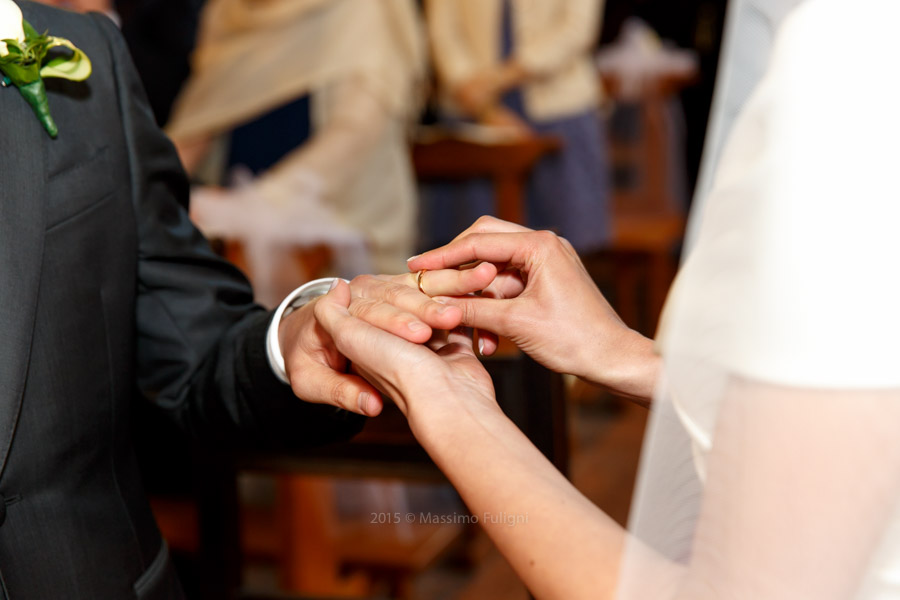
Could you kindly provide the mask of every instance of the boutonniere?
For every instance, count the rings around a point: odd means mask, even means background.
[[[0,73],[3,77],[3,86],[14,85],[29,104],[45,129],[53,139],[57,136],[58,129],[50,113],[44,79],[55,77],[78,81],[85,80],[91,73],[91,65],[87,56],[66,39],[39,33],[23,18],[20,7],[10,0],[0,0]]]

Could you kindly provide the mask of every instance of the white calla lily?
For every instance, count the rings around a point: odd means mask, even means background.
[[[23,16],[21,10],[18,5],[11,0],[0,0],[0,40],[11,39],[22,41],[25,37],[23,26]],[[0,56],[5,56],[8,52],[6,43],[0,41]]]

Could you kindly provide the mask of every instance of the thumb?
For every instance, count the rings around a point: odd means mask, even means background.
[[[316,302],[314,309],[318,322],[334,342],[336,350],[354,363],[354,368],[390,396],[397,402],[402,401],[402,387],[404,368],[414,367],[433,354],[430,350],[393,335],[349,314],[346,306],[349,302],[349,290],[345,290],[346,284],[342,283]]]
[[[306,367],[298,372],[302,374],[295,380],[291,380],[292,389],[298,397],[310,402],[325,403],[368,416],[375,416],[381,412],[383,405],[380,395],[376,389],[361,377],[337,371],[328,364],[328,360],[318,360],[308,355]],[[351,298],[349,285],[340,280],[336,280],[329,293],[319,299],[315,308],[315,313],[320,322],[323,315],[330,315],[332,320],[350,319],[348,308]]]
[[[332,305],[333,308],[343,308],[345,314],[349,315],[348,309],[351,301],[351,290],[349,285],[339,278],[335,278],[328,292],[318,300],[321,302]]]
[[[341,373],[314,361],[304,371],[301,382],[291,382],[293,390],[297,396],[309,402],[329,404],[362,415],[372,417],[377,416],[383,408],[383,401],[378,391],[361,377],[349,374]]]

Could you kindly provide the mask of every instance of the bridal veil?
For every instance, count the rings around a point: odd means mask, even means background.
[[[647,430],[618,593],[618,598],[753,598],[900,598],[900,188],[900,103],[900,79],[898,75],[900,4],[889,0],[750,1],[734,2],[729,8],[727,38],[685,260],[664,311],[657,343],[664,360],[664,377]]]

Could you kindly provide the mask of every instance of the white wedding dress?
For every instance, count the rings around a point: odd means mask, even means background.
[[[648,428],[619,587],[618,598],[900,599],[900,238],[900,39],[896,34],[900,4],[891,0],[809,0],[791,5],[774,31],[767,67],[731,127],[726,119],[712,120],[713,131],[729,130],[727,144],[710,146],[716,173],[706,179],[692,217],[690,249],[668,300],[657,342],[664,359],[664,377]],[[759,18],[748,1],[730,9],[732,37],[735,18]]]

